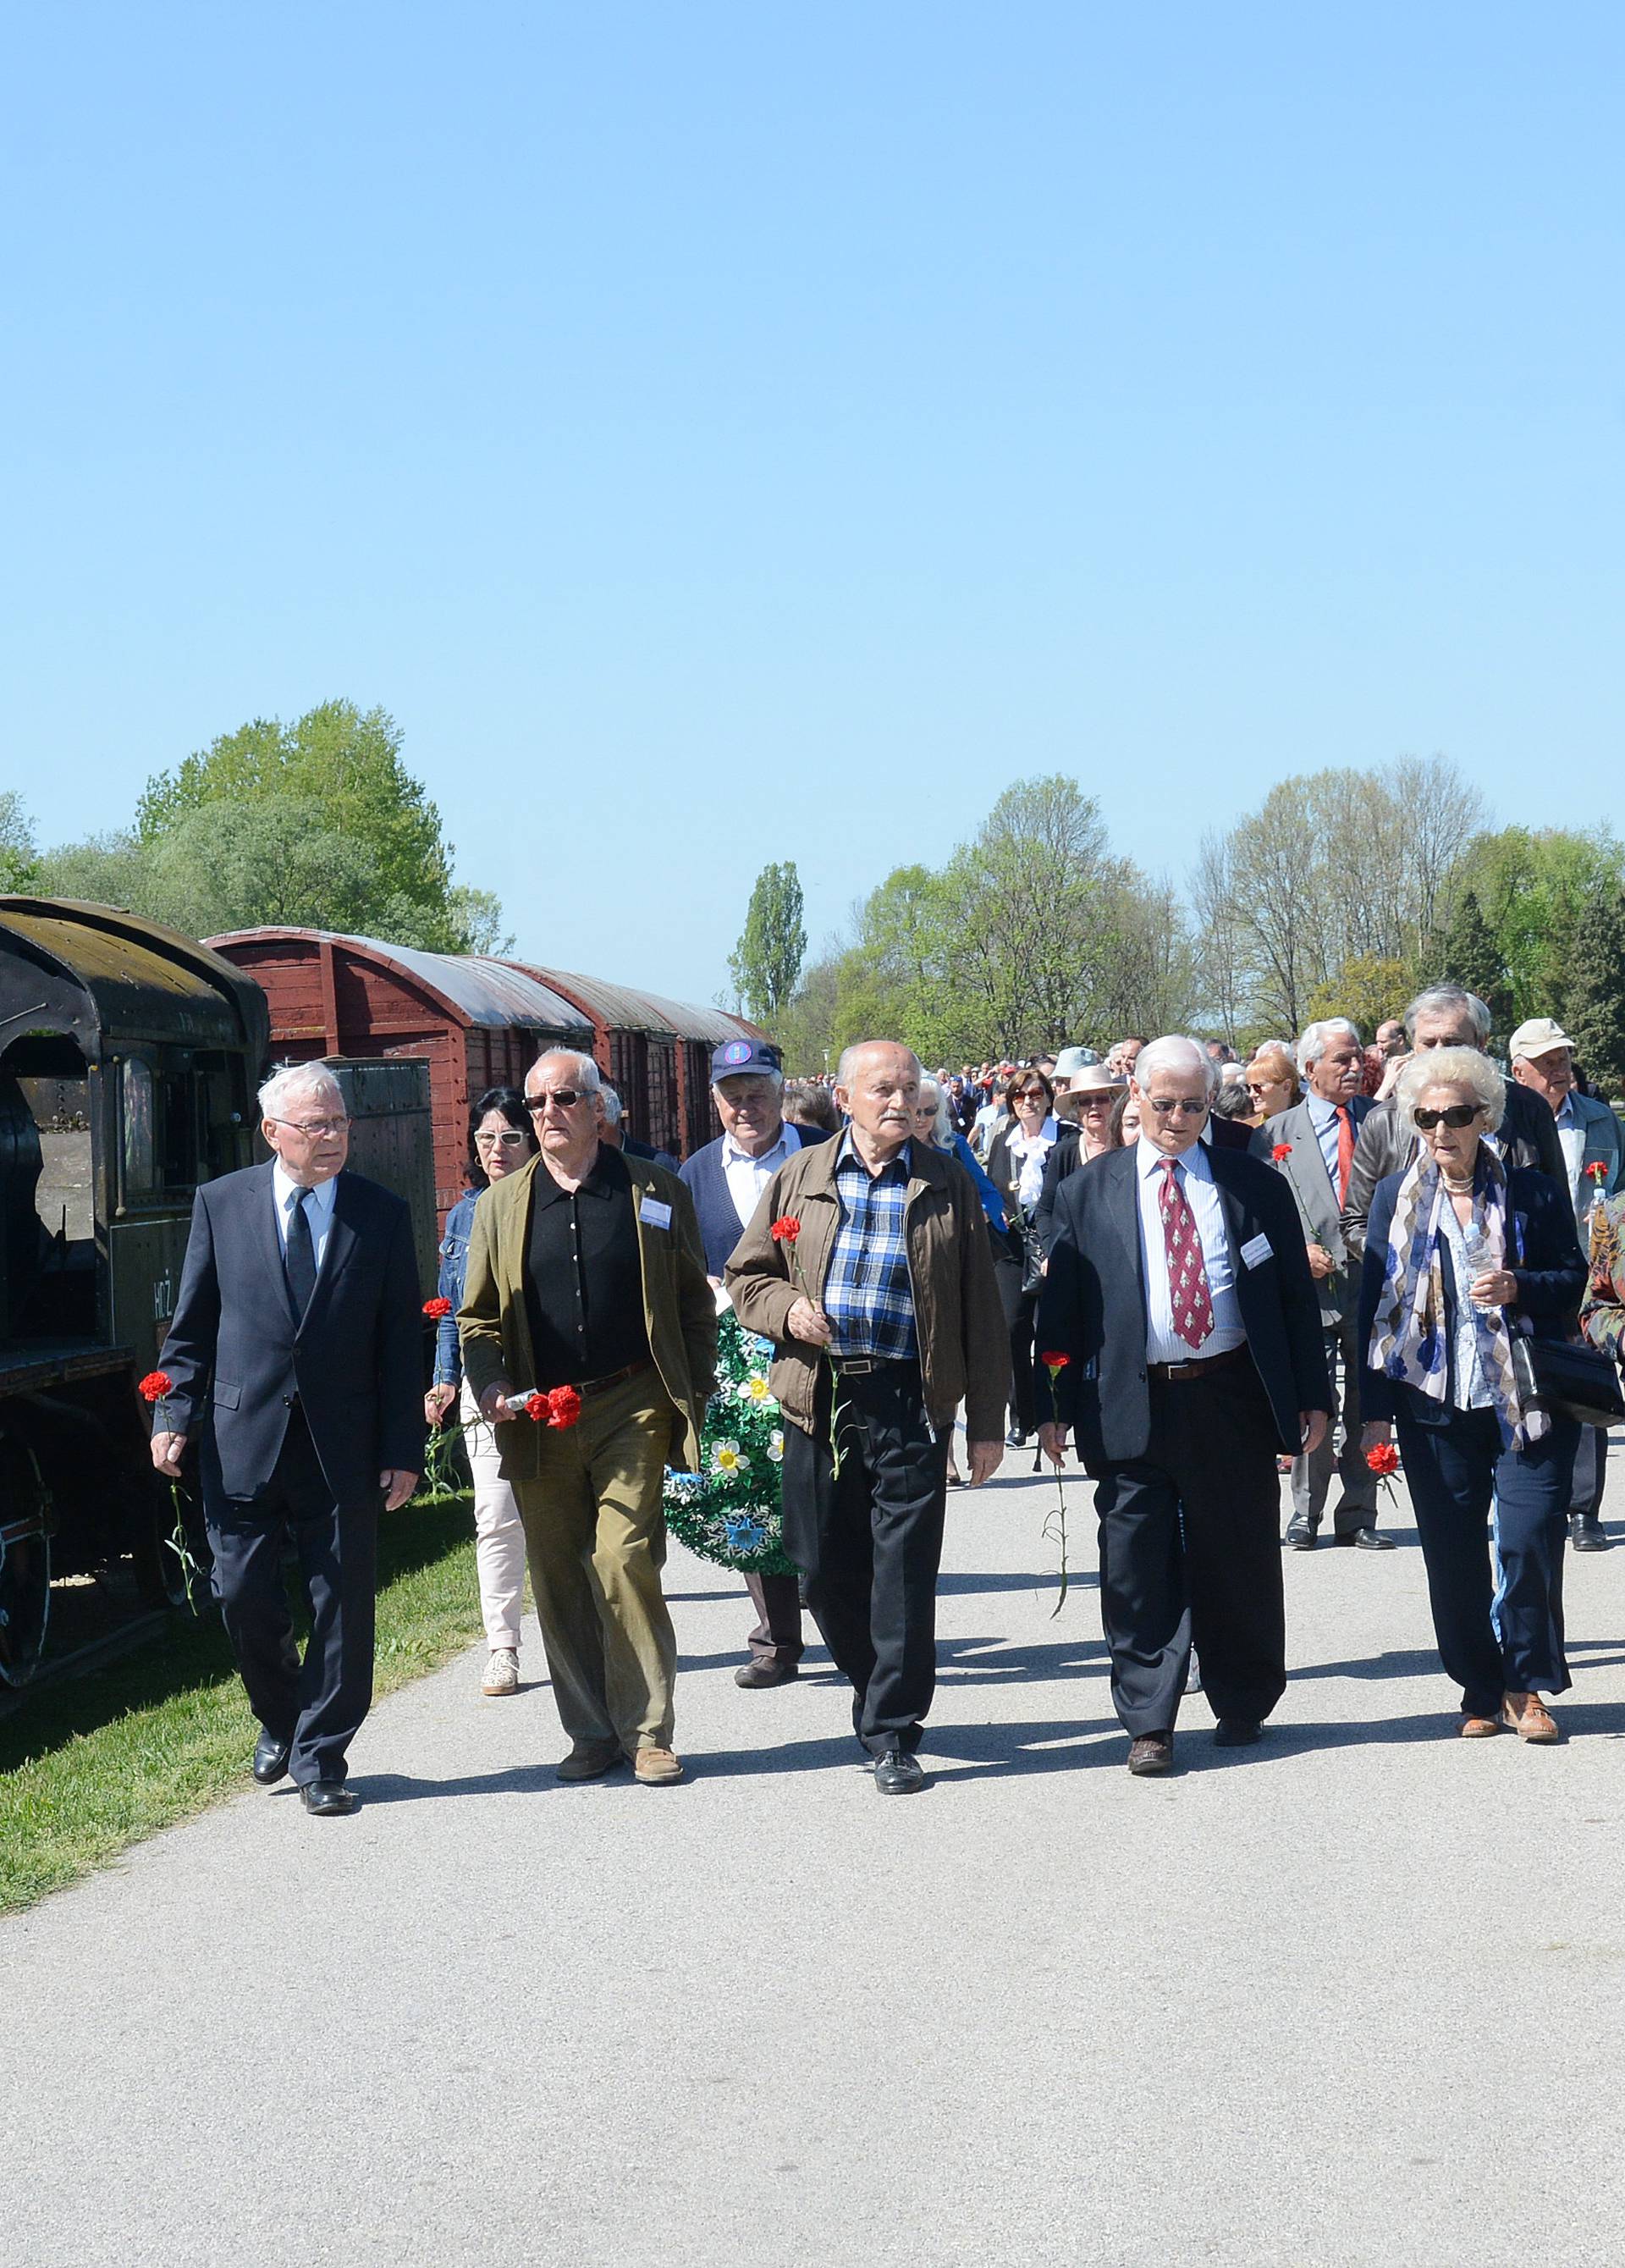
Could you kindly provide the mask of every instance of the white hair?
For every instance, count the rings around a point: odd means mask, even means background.
[[[908,1057],[915,1066],[916,1077],[923,1076],[919,1058],[901,1042],[871,1039],[852,1043],[843,1049],[837,1066],[836,1084],[843,1087],[849,1086],[854,1065],[860,1057],[873,1049],[886,1047],[895,1048]]]
[[[1300,1077],[1305,1076],[1311,1068],[1322,1058],[1334,1035],[1345,1035],[1357,1047],[1363,1046],[1360,1032],[1352,1021],[1339,1017],[1313,1021],[1305,1028],[1298,1041],[1296,1056],[1297,1068]]]
[[[1505,1082],[1489,1058],[1475,1048],[1445,1047],[1415,1053],[1401,1070],[1393,1089],[1396,1116],[1401,1129],[1414,1135],[1416,1131],[1414,1112],[1422,1094],[1433,1086],[1445,1086],[1463,1090],[1483,1108],[1487,1126],[1492,1133],[1501,1126],[1505,1108]]]
[[[1451,983],[1430,986],[1410,1001],[1404,1011],[1403,1022],[1407,1038],[1415,1045],[1416,1019],[1420,1013],[1465,1013],[1473,1025],[1481,1048],[1488,1040],[1491,1027],[1491,1013],[1483,1000],[1464,988]]]
[[[542,1053],[529,1068],[533,1073],[544,1063],[556,1061],[571,1066],[571,1076],[581,1091],[589,1094],[599,1094],[603,1090],[604,1085],[596,1060],[589,1055],[564,1049],[549,1049]]]
[[[319,1061],[278,1066],[258,1089],[258,1101],[262,1119],[282,1121],[287,1108],[304,1097],[327,1099],[342,1111],[346,1109],[342,1089],[332,1068]]]
[[[920,1081],[919,1101],[922,1107],[931,1106],[934,1114],[931,1138],[936,1146],[945,1148],[951,1146],[951,1124],[943,1080],[935,1075],[924,1075]]]
[[[1143,1094],[1147,1092],[1151,1081],[1160,1071],[1184,1072],[1192,1069],[1201,1074],[1207,1097],[1210,1100],[1218,1085],[1219,1067],[1210,1059],[1202,1042],[1188,1035],[1169,1035],[1156,1038],[1141,1049],[1133,1073],[1136,1085]]]
[[[603,1083],[599,1090],[603,1108],[604,1123],[611,1129],[618,1126],[623,1115],[623,1106],[618,1092],[613,1086]]]

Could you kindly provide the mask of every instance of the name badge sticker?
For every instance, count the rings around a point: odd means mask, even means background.
[[[1268,1234],[1260,1233],[1245,1243],[1241,1249],[1241,1257],[1245,1266],[1250,1270],[1274,1257]]]
[[[670,1205],[646,1194],[640,1200],[639,1220],[658,1229],[669,1229],[672,1219],[672,1209]]]

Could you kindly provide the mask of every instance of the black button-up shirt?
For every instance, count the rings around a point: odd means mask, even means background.
[[[527,1383],[542,1388],[592,1380],[651,1359],[635,1212],[636,1194],[626,1163],[612,1146],[600,1144],[593,1167],[577,1191],[562,1189],[540,1160],[533,1174],[524,1292],[538,1375]]]

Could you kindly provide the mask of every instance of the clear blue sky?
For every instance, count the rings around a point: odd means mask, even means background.
[[[1117,847],[1179,877],[1201,836],[1290,771],[1444,749],[1508,817],[1566,823],[1619,812],[1625,21],[1617,5],[1114,6],[893,0],[790,4],[168,4],[12,11],[0,156],[7,233],[2,782],[22,787],[48,841],[123,822],[146,776],[255,714],[289,716],[335,694],[389,708],[445,815],[462,879],[497,889],[526,952],[704,999],[717,989],[759,865],[798,859],[814,942],[897,863],[941,858],[1015,776],[1062,768],[1099,797]]]

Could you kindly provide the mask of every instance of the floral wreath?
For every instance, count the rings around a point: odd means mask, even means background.
[[[700,1472],[666,1471],[663,1500],[668,1531],[693,1552],[711,1563],[752,1574],[793,1574],[798,1571],[783,1550],[780,1502],[783,1436],[780,1409],[768,1386],[768,1366],[774,1353],[770,1341],[746,1332],[731,1312],[718,1319],[717,1388],[706,1407],[701,1433]]]

